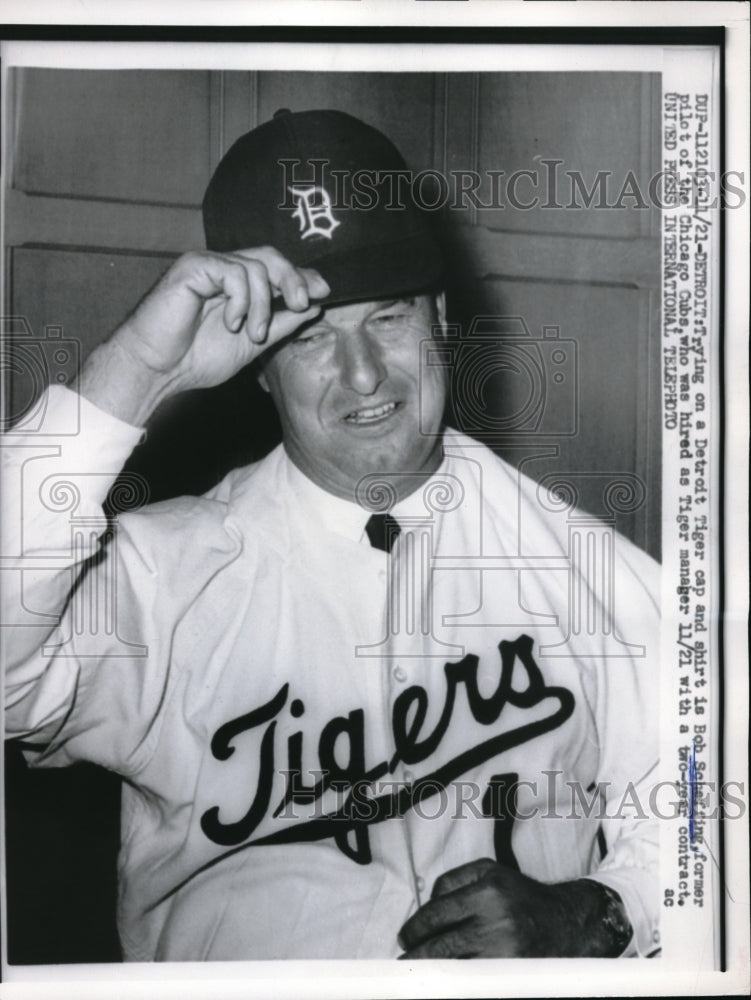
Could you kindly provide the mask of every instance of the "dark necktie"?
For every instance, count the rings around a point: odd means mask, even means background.
[[[365,527],[371,546],[390,554],[397,537],[402,532],[398,521],[389,514],[375,513],[369,519]]]

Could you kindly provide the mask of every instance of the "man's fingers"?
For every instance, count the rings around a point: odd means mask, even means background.
[[[271,314],[271,291],[267,269],[262,262],[253,260],[246,260],[245,265],[248,278],[250,298],[246,327],[250,339],[256,343],[263,343],[268,332]]]
[[[250,297],[248,281],[245,269],[241,266],[233,266],[228,270],[223,283],[223,289],[226,299],[223,311],[223,318],[225,326],[232,332],[239,332],[248,312],[250,304]]]
[[[266,348],[286,338],[306,323],[320,315],[322,311],[322,306],[313,304],[301,312],[280,309],[274,312],[271,323]]]
[[[431,895],[431,900],[446,895],[480,880],[491,870],[497,870],[498,863],[488,858],[481,858],[457,867],[444,873],[436,879]]]
[[[479,952],[479,944],[473,931],[474,921],[470,917],[460,924],[413,947],[407,949],[400,959],[406,960],[430,958],[441,959],[472,958]]]
[[[244,323],[248,338],[253,344],[267,346],[287,336],[300,326],[320,313],[322,307],[310,303],[312,299],[321,299],[330,293],[329,286],[314,269],[296,268],[273,248],[263,247],[255,250],[226,254],[204,253],[187,254],[181,259],[179,272],[174,276],[203,301],[208,311],[221,307],[223,325],[233,333],[238,333]],[[285,308],[274,310],[273,299],[278,297]]]
[[[271,267],[276,274],[276,281],[272,279],[272,283],[281,295],[287,309],[292,311],[299,312],[308,308],[312,299],[323,298],[330,293],[330,288],[317,272],[311,269],[296,268],[282,257],[281,261],[275,260],[275,267]]]
[[[299,268],[298,271],[306,279],[309,294],[311,298],[318,299],[324,298],[330,294],[331,290],[329,285],[317,271],[307,268]]]
[[[266,268],[268,279],[275,294],[281,296],[287,309],[297,312],[307,309],[311,298],[323,298],[330,293],[330,288],[317,271],[309,268],[297,268],[274,247],[262,247],[246,250],[241,250],[232,255],[243,262],[258,261]]]
[[[397,939],[401,947],[408,951],[428,939],[445,932],[453,926],[460,924],[473,916],[467,905],[466,895],[460,893],[430,900],[406,921],[400,930]]]
[[[496,872],[498,864],[490,859],[485,858],[476,860],[450,870],[439,877],[435,882],[430,900],[425,904],[404,924],[399,933],[398,939],[402,947],[408,948],[432,936],[465,919],[473,914],[473,902],[476,896],[475,885],[483,879],[491,870]]]
[[[241,260],[228,256],[213,254],[190,253],[185,255],[174,269],[171,286],[178,289],[182,286],[203,302],[204,309],[210,311],[221,306],[224,325],[232,332],[238,332],[247,316],[249,330],[255,340],[259,335],[259,329],[263,324],[263,337],[268,323],[271,297],[268,276],[262,263],[247,259]],[[222,307],[221,296],[225,299]]]
[[[473,954],[484,953],[486,943],[490,942],[491,948],[488,954],[497,956],[517,954],[519,946],[517,911],[513,896],[497,877],[500,865],[488,859],[480,859],[446,873],[437,882],[438,893],[407,920],[399,932],[397,940],[408,958],[431,957],[469,957]],[[446,888],[450,885],[459,886],[450,891]]]

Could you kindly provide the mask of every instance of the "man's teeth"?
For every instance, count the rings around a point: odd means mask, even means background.
[[[385,416],[396,408],[396,402],[390,402],[377,407],[359,409],[348,414],[345,418],[348,422],[363,423],[379,419]]]

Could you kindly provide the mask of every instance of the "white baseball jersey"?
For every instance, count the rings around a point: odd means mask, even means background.
[[[136,961],[396,957],[398,928],[424,902],[441,872],[489,856],[544,882],[593,877],[620,892],[636,933],[628,953],[646,955],[657,942],[657,838],[653,821],[623,803],[646,793],[656,768],[659,628],[656,563],[608,527],[569,510],[478,443],[451,431],[444,440],[445,461],[429,482],[391,510],[403,529],[390,555],[370,547],[364,528],[370,512],[319,490],[292,465],[281,446],[260,463],[234,472],[204,498],[180,498],[126,514],[68,601],[60,624],[35,653],[53,618],[13,630],[8,652],[7,735],[32,738],[31,762],[44,767],[91,760],[123,775],[119,923],[125,957]],[[19,476],[6,478],[24,511],[18,552],[24,615],[57,615],[83,561],[95,551],[103,525],[100,502],[140,433],[60,388],[46,401],[49,426],[63,425],[80,405],[81,432],[66,438],[34,437],[39,452],[7,447]],[[64,502],[62,480],[72,483],[76,502]]]

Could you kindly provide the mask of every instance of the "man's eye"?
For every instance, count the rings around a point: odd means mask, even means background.
[[[376,325],[384,326],[402,321],[406,313],[397,311],[398,312],[393,312],[379,315],[372,318],[372,322]]]
[[[313,345],[322,342],[325,338],[328,331],[324,330],[311,330],[303,333],[296,338],[297,343],[308,345]]]
[[[396,303],[391,307],[389,307],[383,312],[375,315],[371,318],[371,322],[376,326],[387,327],[393,325],[397,325],[406,322],[413,311],[415,303],[414,299],[409,299]]]

